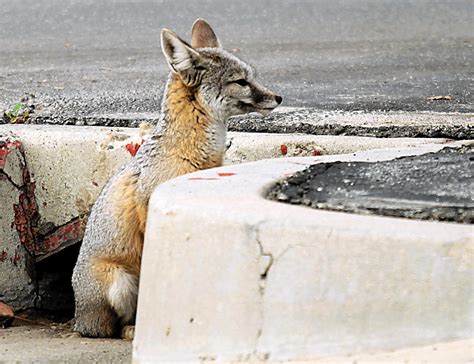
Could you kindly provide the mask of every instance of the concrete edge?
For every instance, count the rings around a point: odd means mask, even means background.
[[[229,122],[229,130],[247,132],[298,133],[304,133],[316,135],[343,135],[385,137],[414,137],[447,138],[460,140],[474,138],[474,113],[444,112],[435,112],[423,111],[417,112],[395,111],[333,111],[307,107],[279,107],[267,117],[263,117],[257,114],[253,114],[231,118]],[[161,115],[157,112],[106,114],[93,114],[84,116],[64,115],[60,117],[43,112],[32,116],[30,122],[36,124],[55,124],[113,126],[138,126],[143,120],[155,124]]]
[[[321,236],[327,242],[322,245],[328,248],[331,241],[347,247],[344,255],[350,255],[351,247],[345,241],[355,242],[365,235],[372,245],[380,241],[383,252],[393,242],[399,264],[405,264],[401,256],[408,254],[408,267],[416,261],[408,246],[420,255],[438,257],[451,245],[458,273],[470,267],[469,257],[472,252],[472,226],[453,223],[413,220],[389,217],[356,215],[347,213],[317,210],[265,200],[263,196],[268,187],[277,180],[315,163],[339,161],[365,161],[372,162],[438,151],[444,147],[459,147],[467,142],[452,142],[445,145],[432,144],[414,148],[373,150],[347,155],[295,158],[261,161],[197,172],[166,182],[155,190],[150,200],[142,268],[141,280],[148,289],[139,293],[137,325],[134,347],[134,361],[142,363],[159,360],[164,361],[180,360],[188,362],[199,362],[203,359],[225,361],[258,361],[271,353],[270,360],[289,360],[297,362],[360,352],[391,350],[440,342],[471,338],[473,323],[464,319],[468,309],[463,306],[455,316],[456,330],[439,317],[438,329],[431,333],[422,316],[409,322],[410,328],[399,327],[389,335],[382,325],[378,332],[361,335],[361,344],[339,333],[335,342],[305,337],[306,347],[295,342],[288,346],[286,334],[276,333],[272,317],[266,310],[273,305],[273,299],[266,298],[268,284],[275,286],[275,281],[267,282],[289,251],[294,252],[298,249],[309,249],[309,245],[294,242],[298,233]],[[241,337],[223,321],[216,322],[214,317],[209,333],[206,321],[200,322],[199,331],[192,331],[192,337],[185,336],[188,329],[179,324],[187,315],[195,317],[205,313],[206,309],[193,302],[183,306],[186,297],[203,294],[199,276],[206,275],[205,288],[219,283],[220,275],[212,269],[185,273],[183,265],[190,268],[197,264],[222,264],[215,257],[234,261],[233,253],[219,249],[246,249],[253,240],[259,253],[242,267],[242,278],[248,281],[248,292],[237,295],[250,301],[235,309],[229,306],[230,316],[236,318],[245,334]],[[258,269],[261,283],[260,294],[254,290],[251,275],[252,269]],[[219,242],[214,248],[219,253],[189,251],[194,244],[202,249]],[[381,313],[388,302],[397,302],[396,298],[381,298]],[[177,327],[179,340],[170,336],[167,327]],[[423,309],[424,305],[408,301],[415,312]],[[390,327],[400,325],[382,315]],[[371,297],[363,306],[378,306]],[[329,322],[325,330],[339,332]],[[181,266],[167,258],[178,256]],[[216,303],[213,295],[207,305],[212,308]],[[218,330],[222,335],[216,339],[211,330]],[[156,300],[156,291],[167,297]],[[194,282],[191,286],[184,280],[186,276]],[[258,268],[253,267],[252,260],[257,258]],[[230,335],[232,346],[226,341],[226,335]],[[424,307],[428,313],[434,308]],[[156,315],[157,309],[163,317]]]

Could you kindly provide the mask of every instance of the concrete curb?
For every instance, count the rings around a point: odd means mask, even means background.
[[[134,344],[134,361],[138,363],[179,361],[184,362],[217,361],[309,361],[327,357],[416,346],[471,337],[473,326],[473,255],[472,226],[456,224],[348,214],[316,210],[276,203],[261,197],[266,188],[276,180],[314,163],[337,161],[376,161],[437,151],[442,145],[427,145],[416,148],[368,151],[351,155],[280,159],[225,167],[199,172],[169,181],[156,189],[150,201],[141,277],[141,287],[138,306],[137,329]],[[462,143],[447,143],[452,147]]]
[[[126,146],[135,146],[147,135],[138,129],[120,128],[58,126],[46,125],[0,125],[0,131],[14,133],[22,143],[25,156],[25,167],[31,175],[32,185],[32,198],[37,206],[37,217],[34,223],[38,240],[31,252],[39,260],[81,240],[88,212],[108,178],[123,164],[130,159],[131,148],[128,152]],[[308,135],[229,133],[232,144],[226,155],[226,165],[269,158],[288,156],[309,156],[315,154],[336,154],[384,147],[403,146],[407,147],[429,143],[445,143],[447,139],[413,139],[407,138],[385,139],[357,137],[315,136]],[[17,169],[7,173],[20,174],[21,170]]]
[[[381,137],[385,138],[410,137],[448,138],[457,140],[474,138],[474,114],[470,113],[416,112],[392,111],[387,112],[339,111],[331,111],[305,107],[279,107],[267,117],[254,114],[231,118],[229,122],[229,130],[239,132],[302,133],[316,135],[343,135]],[[129,127],[135,127],[145,120],[153,124],[159,120],[160,114],[148,112],[139,113],[95,114],[85,115],[67,114],[63,112],[59,113],[55,111],[51,114],[43,111],[33,115],[29,122],[35,124],[51,124]]]
[[[146,130],[140,129],[122,128],[58,126],[48,125],[1,125],[0,130],[0,142],[5,142],[6,147],[2,149],[0,171],[2,178],[0,182],[0,200],[4,206],[0,220],[0,276],[5,277],[5,282],[0,285],[4,294],[0,299],[12,304],[16,309],[32,306],[38,294],[33,294],[35,287],[34,262],[38,262],[82,240],[84,230],[89,210],[109,177],[122,165],[130,159],[130,154],[146,135]],[[375,138],[269,134],[229,133],[232,143],[227,155],[226,163],[237,163],[267,158],[282,157],[282,145],[286,150],[286,156],[340,153],[394,145],[413,146],[432,142],[445,143],[445,139],[379,139]],[[16,147],[11,152],[8,145]],[[8,144],[11,138],[16,142]]]
[[[470,113],[405,112],[365,112],[325,111],[312,108],[302,108],[280,107],[265,118],[253,115],[231,119],[229,125],[229,129],[235,131],[285,133],[301,133],[323,135],[351,135],[389,138],[402,137],[414,137],[447,138],[459,140],[466,139],[474,139],[474,114]]]

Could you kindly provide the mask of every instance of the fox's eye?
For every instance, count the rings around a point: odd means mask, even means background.
[[[241,79],[233,81],[233,83],[237,83],[239,85],[243,87],[248,85],[248,82],[244,79]]]

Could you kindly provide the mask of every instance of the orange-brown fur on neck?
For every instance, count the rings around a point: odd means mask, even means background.
[[[175,171],[179,174],[183,174],[203,169],[221,166],[223,162],[224,150],[217,150],[216,146],[212,144],[212,139],[211,131],[213,127],[212,123],[218,123],[210,113],[208,109],[202,101],[197,89],[186,86],[177,75],[173,75],[169,82],[167,90],[165,105],[166,105],[167,122],[166,133],[170,137],[166,139],[166,149],[172,151],[170,157],[174,159],[179,170]]]
[[[113,208],[113,213],[118,222],[122,235],[120,241],[117,241],[117,246],[115,250],[109,257],[100,259],[104,266],[121,266],[128,272],[138,276],[139,275],[147,212],[147,206],[139,194],[137,187],[138,176],[131,174],[125,174],[118,179],[115,184],[110,203]]]

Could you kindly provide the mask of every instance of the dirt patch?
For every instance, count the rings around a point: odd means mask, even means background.
[[[132,342],[118,339],[93,339],[70,336],[72,322],[61,323],[42,318],[31,318],[26,321],[16,319],[12,327],[0,330],[0,357],[2,362],[24,362],[47,363],[55,362],[80,363],[131,363]]]

